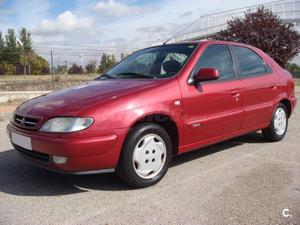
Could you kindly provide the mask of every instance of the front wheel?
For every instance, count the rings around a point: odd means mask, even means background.
[[[287,110],[284,104],[280,103],[275,110],[269,127],[262,130],[263,135],[267,140],[272,141],[279,141],[283,139],[286,133],[288,125],[288,117]]]
[[[138,188],[150,186],[156,183],[166,174],[172,157],[172,142],[167,132],[159,125],[152,123],[144,123],[136,126],[130,131],[124,145],[116,171],[121,180],[122,180],[130,186]]]

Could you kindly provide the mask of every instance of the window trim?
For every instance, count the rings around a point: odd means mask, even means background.
[[[250,48],[246,46],[234,45],[228,45],[228,46],[231,51],[234,58],[237,71],[237,74],[240,80],[248,79],[250,78],[264,76],[269,75],[273,73],[273,71],[272,67],[267,64],[265,60],[257,52]],[[257,55],[262,61],[265,67],[266,72],[260,73],[255,74],[246,76],[241,76],[241,69],[239,60],[234,50],[234,47],[245,48],[251,51]]]
[[[192,78],[194,81],[194,78],[196,74],[195,69],[196,71],[196,67],[203,54],[207,49],[209,46],[213,46],[218,45],[224,46],[227,48],[231,58],[233,66],[234,77],[226,79],[221,79],[206,81],[201,81],[200,84],[217,83],[223,82],[227,82],[237,80],[239,79],[238,71],[239,71],[236,65],[235,56],[234,56],[232,51],[229,45],[228,44],[218,43],[211,43],[213,44],[208,44],[205,48],[202,53],[197,60],[197,61],[192,70],[189,76],[187,81],[189,85],[190,84],[189,82]],[[193,85],[195,85],[194,83]]]

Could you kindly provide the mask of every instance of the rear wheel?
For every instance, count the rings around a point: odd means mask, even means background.
[[[116,171],[121,180],[122,180],[130,186],[135,187],[145,187],[150,186],[156,183],[166,174],[171,160],[172,152],[172,144],[168,133],[159,125],[152,123],[144,123],[139,125],[138,125],[131,130],[125,142],[120,158],[118,166]]]
[[[270,126],[267,128],[262,130],[262,132],[265,138],[270,141],[279,141],[283,139],[286,133],[288,125],[288,117],[287,110],[284,104],[280,103],[275,110],[273,114],[272,121],[271,119]]]

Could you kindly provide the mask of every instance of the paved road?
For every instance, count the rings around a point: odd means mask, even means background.
[[[300,224],[300,106],[291,119],[287,137],[280,143],[268,143],[264,141],[259,133],[254,133],[178,157],[174,161],[166,177],[158,184],[149,188],[137,190],[129,189],[118,180],[113,174],[82,176],[71,176],[55,174],[38,168],[29,164],[18,156],[9,143],[5,130],[6,121],[0,123],[0,224],[26,224],[30,225],[39,224],[170,224],[238,224]],[[284,209],[290,209],[286,213],[290,217],[284,217],[282,213]]]

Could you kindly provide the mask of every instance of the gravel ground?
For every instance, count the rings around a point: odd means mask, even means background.
[[[9,120],[0,121],[0,225],[10,224],[15,225],[26,224],[30,225],[39,224],[140,224],[218,224],[222,225],[231,224],[241,225],[246,224],[300,224],[300,106],[290,120],[289,129],[286,137],[283,141],[276,143],[268,143],[264,141],[260,133],[253,133],[206,148],[180,156],[174,159],[173,164],[166,176],[161,182],[150,188],[135,190],[128,188],[120,182],[114,174],[79,176],[64,175],[52,173],[36,167],[20,158],[9,143],[6,133],[5,126]],[[287,217],[282,214],[284,209],[289,209],[284,211]]]

